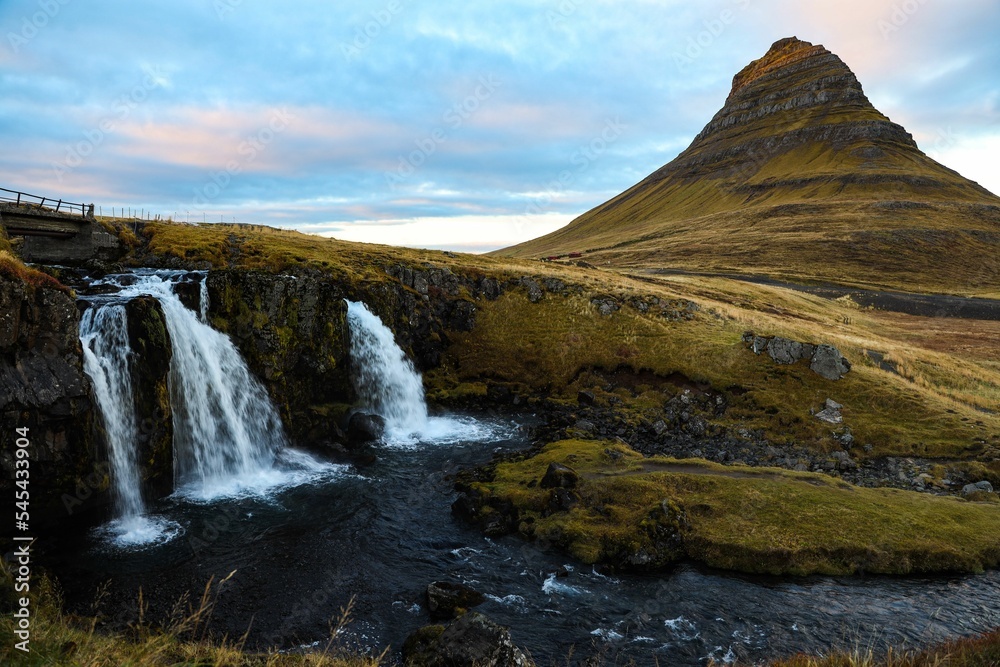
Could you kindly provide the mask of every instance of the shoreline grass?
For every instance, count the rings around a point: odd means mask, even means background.
[[[977,636],[960,638],[923,649],[907,651],[895,651],[890,649],[885,655],[880,655],[869,649],[857,649],[853,651],[839,651],[824,657],[799,655],[769,663],[769,667],[997,667],[1000,663],[1000,628]]]
[[[214,635],[207,628],[219,592],[229,577],[217,582],[210,580],[199,597],[176,604],[176,615],[164,625],[146,624],[143,620],[144,603],[141,591],[137,603],[140,619],[125,632],[106,632],[99,628],[100,618],[96,614],[100,601],[100,592],[94,604],[94,617],[84,617],[64,613],[59,588],[44,574],[32,577],[30,598],[32,614],[29,653],[14,648],[14,578],[6,562],[0,562],[0,590],[4,590],[0,631],[7,639],[0,647],[0,664],[13,667],[146,667],[152,665],[196,665],[200,667],[379,667],[387,653],[372,657],[344,652],[337,644],[337,637],[350,620],[350,607],[331,623],[330,638],[319,652],[307,653],[252,652],[245,649],[246,636],[235,638]]]

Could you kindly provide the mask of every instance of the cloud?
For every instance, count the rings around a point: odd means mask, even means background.
[[[533,216],[480,216],[474,215],[386,220],[376,222],[359,220],[351,223],[316,224],[300,227],[301,231],[332,237],[342,240],[423,248],[432,248],[479,253],[498,249],[552,232],[568,223],[573,216],[555,213]]]
[[[114,206],[133,205],[164,213],[297,225],[332,224],[348,236],[372,221],[405,221],[390,228],[419,230],[412,242],[458,234],[481,234],[483,248],[518,230],[505,222],[534,211],[547,221],[568,220],[620,192],[677,155],[723,104],[734,74],[778,38],[792,35],[828,46],[855,70],[875,105],[909,130],[941,161],[995,189],[983,147],[995,147],[1000,131],[1000,45],[995,38],[1000,6],[987,0],[960,0],[948,4],[917,0],[715,0],[699,3],[672,1],[553,0],[489,3],[400,1],[396,12],[382,2],[299,0],[291,4],[235,2],[178,1],[147,6],[116,0],[64,3],[25,44],[0,39],[0,142],[0,180],[6,186]],[[16,34],[38,8],[36,1],[0,3],[0,24]],[[580,158],[614,118],[626,129],[596,155]],[[279,132],[270,124],[282,109],[292,117]],[[494,91],[481,95],[483,77],[499,82]],[[114,128],[94,134],[109,119]],[[432,234],[434,224],[450,233]]]

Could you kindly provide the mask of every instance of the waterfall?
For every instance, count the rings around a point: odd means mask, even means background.
[[[92,381],[96,401],[103,421],[107,439],[109,460],[111,467],[111,485],[115,510],[119,519],[132,520],[145,514],[134,444],[138,438],[138,432],[130,363],[131,351],[128,338],[125,307],[119,303],[100,306],[96,305],[86,310],[80,322],[80,334],[83,350],[85,371]]]
[[[136,454],[136,444],[139,439],[138,421],[135,408],[131,366],[132,354],[128,337],[127,317],[124,305],[120,303],[95,303],[84,312],[80,325],[80,335],[83,351],[85,372],[91,379],[95,400],[102,418],[107,441],[114,518],[105,529],[115,542],[123,546],[138,546],[172,539],[181,530],[177,524],[160,518],[148,518],[142,495],[142,484]]]
[[[168,381],[173,418],[173,458],[175,493],[188,499],[205,500],[237,495],[262,495],[273,489],[314,481],[344,467],[322,463],[303,453],[289,450],[280,417],[262,384],[254,378],[230,338],[207,325],[207,291],[202,283],[199,313],[186,308],[174,291],[172,281],[179,277],[179,271],[108,277],[93,284],[121,288],[114,295],[93,297],[80,325],[86,372],[90,376],[107,435],[116,518],[107,528],[119,544],[134,545],[169,539],[181,530],[175,523],[146,517],[136,447],[138,438],[131,365],[134,356],[129,345],[125,302],[139,295],[151,295],[160,302],[173,347]]]
[[[353,381],[358,396],[364,408],[383,417],[388,431],[400,435],[426,430],[428,417],[421,377],[403,351],[395,342],[392,331],[362,303],[348,301],[348,319],[350,331],[350,353],[354,363]]]
[[[199,316],[202,323],[208,324],[208,312],[210,304],[209,297],[207,275],[200,283]]]
[[[350,338],[349,352],[353,363],[352,379],[362,410],[380,415],[386,422],[386,440],[390,445],[407,446],[422,442],[449,443],[459,441],[471,442],[495,439],[499,434],[496,426],[468,418],[430,417],[426,406],[422,378],[404,352],[396,343],[392,331],[362,303],[347,301]]]
[[[134,288],[156,297],[162,306],[172,344],[172,356],[169,382],[174,432],[174,484],[194,496],[208,498],[237,492],[242,487],[266,486],[271,481],[277,452],[287,444],[280,418],[265,389],[253,376],[231,340],[202,321],[206,301],[197,314],[185,306],[174,292],[170,282],[157,275],[144,277]]]

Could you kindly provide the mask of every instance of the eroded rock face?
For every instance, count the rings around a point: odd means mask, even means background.
[[[137,457],[143,479],[154,497],[164,496],[172,492],[173,472],[173,427],[169,385],[170,364],[172,356],[172,344],[161,305],[155,297],[143,296],[130,300],[125,306],[128,322],[129,342],[137,363],[132,364],[133,385],[138,428]]]
[[[350,404],[353,400],[353,390],[350,383],[345,290],[327,277],[315,276],[276,275],[259,271],[228,270],[211,270],[207,276],[210,308],[209,317],[212,325],[230,336],[251,369],[264,383],[280,411],[285,424],[293,438],[319,440],[334,430],[344,412],[313,411],[312,407],[333,404]]]
[[[731,92],[723,107],[697,136],[690,147],[670,167],[686,176],[695,176],[713,172],[738,158],[743,169],[755,169],[744,161],[748,156],[759,163],[795,146],[815,142],[846,146],[862,141],[875,144],[867,147],[871,159],[883,156],[880,145],[897,144],[910,149],[918,149],[911,135],[874,109],[856,76],[840,58],[822,46],[787,37],[774,43],[763,57],[750,63],[734,77]],[[802,126],[777,135],[767,127],[790,125],[790,119]],[[850,119],[845,123],[843,115],[849,115]]]
[[[0,428],[5,442],[13,442],[17,428],[27,428],[30,442],[31,480],[33,507],[42,510],[44,502],[51,502],[53,511],[61,511],[59,500],[63,493],[83,496],[77,507],[107,487],[106,470],[91,476],[97,458],[92,431],[89,383],[83,371],[79,331],[79,315],[72,297],[58,289],[30,286],[19,280],[0,276]],[[15,476],[14,446],[4,447],[0,454],[0,491],[6,494],[12,487]]]
[[[362,301],[394,331],[396,341],[421,372],[438,366],[452,332],[470,331],[476,324],[476,298],[495,299],[518,283],[503,284],[494,278],[461,276],[442,266],[421,268],[400,264],[388,267],[385,272],[399,282],[372,282],[342,279],[316,271],[301,270],[293,274],[275,274],[262,271],[231,269],[213,270],[207,275],[211,324],[230,335],[254,374],[261,378],[272,396],[293,439],[320,443],[338,430],[347,407],[355,402],[351,373],[346,300]],[[531,281],[535,289],[542,290],[536,281]]]

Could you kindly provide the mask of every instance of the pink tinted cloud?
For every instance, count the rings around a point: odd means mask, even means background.
[[[247,109],[185,107],[171,111],[170,119],[140,122],[127,119],[115,133],[120,140],[116,148],[119,155],[129,158],[159,161],[171,165],[194,169],[221,169],[234,160],[244,172],[294,172],[305,162],[351,159],[368,153],[373,145],[399,134],[400,130],[395,124],[358,115],[315,107],[263,107]]]
[[[468,126],[498,131],[507,134],[532,136],[541,139],[559,139],[570,137],[585,136],[595,128],[599,129],[604,119],[596,118],[592,113],[582,112],[579,108],[560,102],[533,103],[519,102],[510,103],[499,100],[487,100],[469,117]]]

